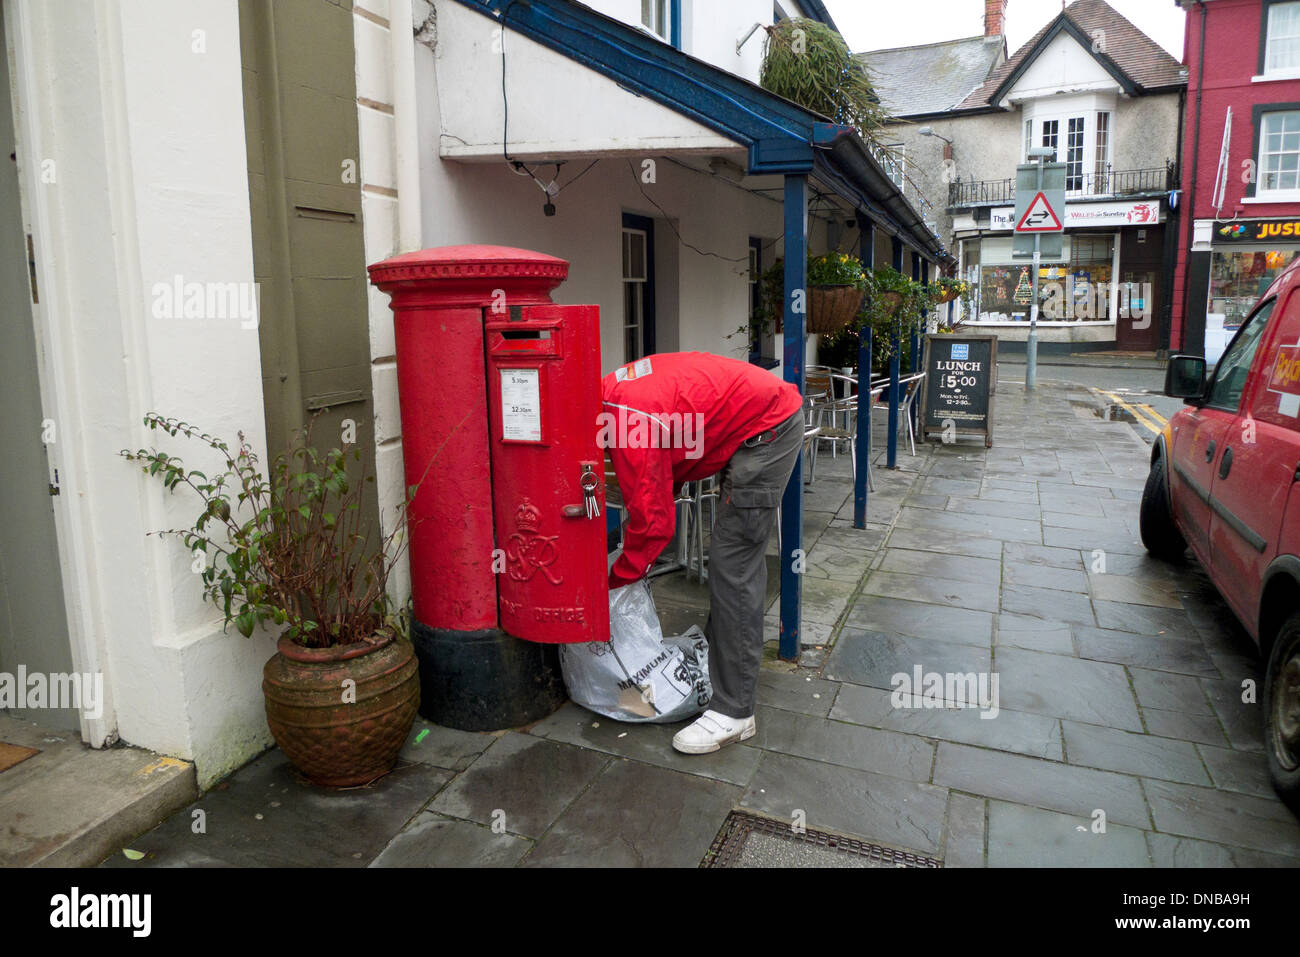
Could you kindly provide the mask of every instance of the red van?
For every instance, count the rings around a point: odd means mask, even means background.
[[[1153,447],[1151,467],[1141,503],[1140,528],[1143,544],[1152,555],[1173,561],[1181,560],[1189,546],[1258,646],[1267,664],[1263,694],[1265,747],[1275,790],[1292,809],[1300,813],[1300,292],[1299,259],[1272,283],[1242,324],[1207,380],[1204,357],[1175,355],[1167,368],[1165,394],[1186,399],[1186,407],[1173,416]]]

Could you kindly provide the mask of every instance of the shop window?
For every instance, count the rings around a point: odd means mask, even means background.
[[[1260,140],[1258,164],[1258,195],[1262,197],[1275,192],[1294,192],[1300,189],[1300,111],[1263,113],[1260,119]]]
[[[1109,234],[1099,235],[1076,235],[1072,237],[1069,273],[1073,280],[1072,288],[1073,300],[1071,313],[1067,318],[1079,321],[1107,321],[1110,317],[1110,293],[1113,277],[1113,260],[1115,237]]]
[[[1211,361],[1221,353],[1227,342],[1241,326],[1245,317],[1278,275],[1296,258],[1298,250],[1215,251],[1212,257],[1206,331],[1206,357]]]
[[[1300,2],[1273,3],[1268,9],[1268,16],[1265,63],[1265,74],[1300,71]]]

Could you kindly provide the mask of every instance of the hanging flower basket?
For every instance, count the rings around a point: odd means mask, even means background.
[[[882,313],[887,317],[892,316],[902,305],[904,298],[903,293],[885,291],[876,294],[876,300],[880,304]]]
[[[936,304],[942,304],[954,301],[959,298],[960,292],[956,289],[944,289],[935,299]]]
[[[809,310],[807,316],[807,332],[818,334],[835,334],[851,323],[861,306],[864,293],[857,285],[839,285],[809,286]]]

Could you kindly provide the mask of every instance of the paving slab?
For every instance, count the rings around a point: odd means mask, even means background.
[[[1275,867],[1295,868],[1299,866],[1295,858],[1237,847],[1228,846],[1176,835],[1147,832],[1146,837],[1153,865],[1159,868],[1240,868]]]
[[[752,747],[812,758],[827,763],[888,774],[910,780],[929,781],[935,751],[933,745],[917,736],[855,725],[761,706],[757,718],[757,734],[747,743]]]
[[[1063,812],[1090,820],[1096,809],[1104,810],[1110,824],[1126,824],[1140,828],[1150,827],[1150,821],[1138,779],[1129,775],[1097,770],[941,741],[936,760],[934,784],[956,790]]]
[[[943,854],[944,866],[950,868],[976,868],[985,866],[986,834],[986,800],[950,791]]]
[[[988,649],[992,642],[992,614],[982,611],[958,608],[943,604],[928,603],[878,596],[864,595],[856,601],[846,617],[846,628],[867,630],[908,637],[931,639],[960,644],[967,644]]]
[[[1104,832],[1093,831],[1093,818],[1067,814],[992,799],[989,803],[989,867],[1063,868],[1068,867],[1144,868],[1152,866],[1143,829],[1107,822]]]
[[[491,733],[462,731],[437,725],[421,717],[417,717],[399,756],[401,760],[417,762],[458,771],[464,769],[495,741],[497,736]]]
[[[741,803],[746,807],[790,822],[798,809],[804,812],[808,828],[829,830],[902,849],[933,855],[939,850],[948,795],[944,788],[777,753],[766,753]]]
[[[869,574],[862,588],[863,594],[931,604],[946,605],[960,609],[996,612],[999,607],[999,586],[997,578],[980,583],[937,576],[931,576],[876,570]]]
[[[764,670],[759,676],[758,689],[758,704],[825,718],[829,713],[842,683],[798,674],[780,674]]]
[[[1190,714],[1213,715],[1213,710],[1202,690],[1201,684],[1195,677],[1131,666],[1128,670],[1139,705],[1143,710],[1152,709],[1171,711],[1182,711]]]
[[[996,584],[1000,580],[1001,564],[997,559],[980,558],[957,554],[949,555],[915,549],[888,547],[882,551],[876,567],[884,571],[955,581]]]
[[[1219,673],[1199,641],[1153,635],[1139,635],[1121,631],[1076,626],[1072,628],[1076,648],[1081,658],[1130,665],[1150,670],[1169,672],[1196,677],[1218,678]]]
[[[916,528],[896,527],[888,535],[888,545],[892,548],[914,549],[956,555],[965,555],[979,558],[1000,559],[1002,553],[1003,543],[980,534],[958,533],[940,534],[934,530],[920,527]]]
[[[718,781],[616,758],[554,824],[522,862],[525,867],[556,866],[599,867],[697,867],[741,794],[741,789]]]
[[[1143,730],[1127,675],[1122,667],[1108,663],[1080,660],[1064,656],[1000,647],[996,653],[995,666],[1000,676],[1001,705],[1014,711],[1025,711],[1133,731]]]
[[[1148,733],[1165,737],[1218,746],[1227,746],[1228,742],[1217,716],[1148,708],[1142,708],[1142,716]]]
[[[364,867],[377,857],[391,839],[453,775],[451,771],[418,763],[402,764],[376,782],[361,788],[325,788],[311,784],[295,770],[280,750],[274,748],[224,779],[193,803],[150,831],[131,840],[130,847],[146,856],[135,862],[116,854],[103,863],[110,867],[200,866],[208,862],[244,867]],[[202,819],[204,832],[195,834],[193,824]]]
[[[426,811],[421,813],[399,833],[369,866],[374,867],[426,868],[513,867],[534,846],[532,841],[471,822],[450,818]]]
[[[690,721],[671,724],[626,723],[595,714],[569,701],[557,712],[528,729],[531,735],[645,763],[738,785],[747,784],[762,754],[746,744],[736,744],[706,755],[684,755],[671,747],[672,736]]]
[[[1092,603],[1096,613],[1096,626],[1105,629],[1129,632],[1142,635],[1160,636],[1196,641],[1200,638],[1184,611],[1102,600],[1097,600]]]
[[[837,680],[889,689],[895,687],[894,676],[902,674],[911,677],[916,666],[921,666],[923,672],[956,673],[988,673],[990,665],[990,652],[984,648],[931,639],[864,631],[846,628],[836,643],[824,669],[825,674]]]
[[[1050,621],[1045,619],[1007,613],[1001,613],[995,616],[997,632],[995,644],[999,648],[1010,647],[1063,655],[1074,655],[1074,645],[1071,630],[1068,623]]]
[[[538,838],[600,772],[610,759],[605,754],[512,731],[500,739],[438,795],[428,809],[447,816],[469,820],[488,827],[495,824],[509,833]]]
[[[1068,763],[1072,764],[1192,784],[1209,786],[1213,783],[1195,746],[1189,742],[1069,721],[1062,721]]]
[[[1266,757],[1260,752],[1241,751],[1201,744],[1198,748],[1216,788],[1227,791],[1236,791],[1266,798],[1274,798],[1275,792],[1272,786]]]
[[[1087,578],[1081,568],[1063,568],[1045,564],[1025,563],[1003,559],[1003,581],[1010,585],[1052,589],[1072,593],[1086,595],[1088,590]]]
[[[1002,587],[1001,611],[1059,622],[1087,625],[1095,625],[1091,601],[1087,595],[1059,591],[1055,589],[1006,584]]]
[[[1157,831],[1300,858],[1300,821],[1278,800],[1144,778],[1143,785]]]
[[[1202,686],[1233,748],[1250,751],[1263,751],[1263,705],[1258,683],[1254,687],[1253,701],[1243,701],[1244,691],[1240,680],[1221,680],[1213,681],[1202,679]]]
[[[838,720],[930,738],[964,743],[1055,760],[1064,760],[1059,720],[1040,715],[1004,710],[982,709],[976,706],[943,708],[896,706],[891,691],[846,683],[842,688],[830,716]]]
[[[1044,565],[1066,569],[1083,569],[1083,563],[1078,550],[1073,549],[1017,542],[1004,542],[1003,547],[1003,561],[1024,564]]]

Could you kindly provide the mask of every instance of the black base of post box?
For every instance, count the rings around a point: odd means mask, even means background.
[[[520,640],[497,629],[462,631],[432,628],[414,619],[411,637],[419,665],[421,696],[419,715],[442,726],[469,731],[495,731],[535,722],[555,711],[568,698],[561,677],[557,645]]]

